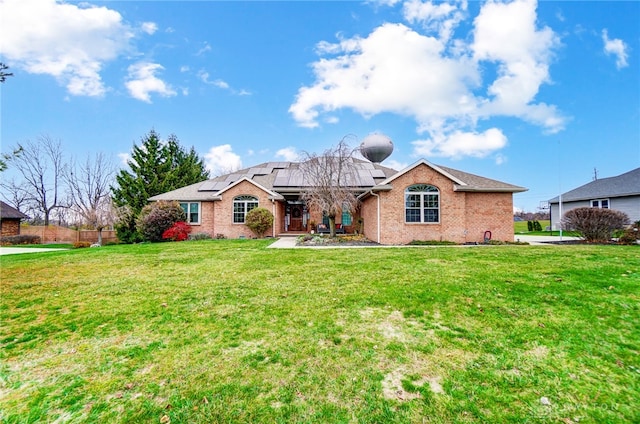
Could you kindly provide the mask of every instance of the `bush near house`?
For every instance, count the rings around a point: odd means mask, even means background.
[[[628,224],[629,220],[628,216],[624,213],[616,210],[587,207],[583,207],[570,210],[564,216],[562,224],[564,229],[576,231],[588,242],[607,242],[611,240],[614,231],[623,229]]]
[[[6,236],[0,237],[0,245],[5,246],[15,245],[36,244],[41,244],[41,237],[34,235],[16,235],[12,236]]]
[[[191,232],[192,228],[189,224],[183,221],[180,221],[175,223],[172,227],[167,230],[162,234],[162,238],[166,240],[177,241],[184,241],[188,239]]]
[[[618,242],[621,244],[637,244],[640,240],[640,221],[636,221],[632,226],[624,230],[620,236],[619,235]]]
[[[245,224],[258,238],[262,238],[267,230],[272,227],[274,219],[273,215],[270,211],[265,208],[258,207],[253,209],[247,213],[245,220]]]
[[[146,241],[157,242],[163,240],[163,233],[172,227],[177,222],[186,220],[185,214],[178,202],[173,202],[159,201],[148,205],[143,208],[137,222],[138,229]]]

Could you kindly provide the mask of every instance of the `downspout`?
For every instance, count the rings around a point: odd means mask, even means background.
[[[376,242],[380,244],[380,227],[381,229],[380,220],[380,214],[381,216],[380,207],[380,196],[376,194],[375,194],[371,189],[369,193],[377,198],[377,226],[376,235],[377,239]]]
[[[272,226],[272,237],[275,238],[276,234],[275,230],[278,221],[276,215],[275,199],[271,198],[272,204],[272,214],[274,218]]]

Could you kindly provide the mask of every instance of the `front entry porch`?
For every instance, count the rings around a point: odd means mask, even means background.
[[[284,233],[296,233],[303,234],[307,232],[307,226],[309,218],[309,213],[304,202],[299,200],[294,200],[290,201],[287,201],[285,206],[284,223]]]

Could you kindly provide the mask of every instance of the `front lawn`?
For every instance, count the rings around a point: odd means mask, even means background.
[[[0,421],[5,423],[66,422],[232,423],[330,423],[569,422],[592,423],[640,422],[640,249],[636,246],[501,246],[267,250],[268,240],[212,240],[190,242],[114,246],[2,257],[0,309]]]

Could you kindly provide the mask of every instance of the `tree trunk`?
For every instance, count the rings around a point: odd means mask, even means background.
[[[335,215],[334,216],[328,215],[329,221],[330,237],[334,238],[336,235]]]

